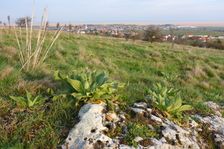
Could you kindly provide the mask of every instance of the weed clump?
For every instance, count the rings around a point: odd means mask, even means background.
[[[175,88],[168,88],[160,84],[156,84],[155,86],[154,84],[154,88],[148,90],[148,94],[147,98],[146,98],[149,103],[159,110],[166,116],[169,118],[182,119],[183,117],[182,113],[186,111],[192,110],[192,106],[188,105],[184,105],[182,104],[182,100],[179,94],[179,91],[174,89]]]
[[[57,80],[61,80],[68,85],[68,94],[76,99],[76,106],[77,106],[82,103],[92,102],[96,102],[98,100],[104,100],[108,103],[110,99],[112,99],[116,98],[116,94],[118,90],[124,87],[124,84],[119,83],[114,81],[109,81],[107,76],[105,72],[98,73],[100,72],[92,71],[94,72],[90,72],[82,73],[79,75],[64,76],[58,72],[55,73],[55,79]]]
[[[125,143],[129,144],[127,145],[132,145],[136,147],[137,146],[137,142],[134,140],[136,137],[140,137],[144,139],[142,140],[149,138],[158,137],[158,134],[154,131],[150,130],[146,125],[139,123],[133,122],[135,123],[128,123],[127,128],[128,132],[123,139]]]

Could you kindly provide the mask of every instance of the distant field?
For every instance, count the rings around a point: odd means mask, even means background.
[[[196,27],[198,28],[193,28],[187,29],[189,28],[183,28],[175,29],[174,32],[175,35],[192,35],[190,34],[195,35],[203,35],[218,36],[224,36],[224,27]],[[167,30],[163,30],[162,33],[166,34],[170,34],[171,33]]]
[[[113,79],[126,83],[126,88],[121,94],[121,101],[129,105],[136,101],[144,99],[145,90],[151,87],[155,83],[161,82],[163,84],[180,90],[184,102],[195,106],[198,102],[211,100],[224,105],[224,51],[211,49],[206,49],[187,46],[177,45],[172,49],[170,44],[164,43],[151,43],[140,41],[135,42],[112,38],[82,35],[75,35],[63,33],[52,50],[50,57],[40,71],[28,72],[20,72],[19,67],[16,42],[13,33],[9,33],[5,32],[0,33],[0,96],[3,100],[0,100],[0,116],[6,116],[7,125],[7,129],[4,125],[6,123],[0,118],[0,147],[27,147],[54,148],[64,140],[68,130],[74,125],[76,112],[73,105],[68,104],[71,102],[65,100],[54,103],[49,103],[44,109],[31,113],[23,113],[12,115],[17,119],[7,119],[7,117],[10,113],[10,110],[15,110],[15,105],[9,100],[9,95],[24,95],[25,90],[35,93],[45,94],[46,89],[50,87],[57,89],[57,84],[53,78],[54,71],[58,70],[67,74],[74,70],[77,73],[87,68],[94,70],[98,70],[107,71]],[[42,127],[36,129],[36,125],[41,125]],[[35,136],[31,135],[35,132]],[[37,132],[32,131],[37,130]]]

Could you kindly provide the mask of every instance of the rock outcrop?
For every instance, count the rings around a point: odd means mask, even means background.
[[[105,148],[111,148],[111,149],[115,148],[117,144],[114,141],[114,140],[103,134],[103,131],[106,131],[107,129],[103,124],[104,115],[103,113],[104,105],[92,104],[85,104],[81,109],[78,115],[80,119],[80,122],[76,125],[74,129],[71,130],[66,140],[66,143],[61,147],[64,149],[84,149]]]
[[[137,114],[135,115],[141,117],[146,117],[148,123],[149,122],[148,126],[151,130],[155,130],[154,126],[161,129],[157,132],[160,133],[158,138],[150,138],[144,139],[138,136],[133,140],[138,143],[138,147],[134,147],[122,144],[120,139],[128,133],[127,126],[125,125],[126,117],[125,118],[126,113],[122,112],[118,115],[112,112],[106,113],[105,105],[101,104],[87,104],[82,107],[78,115],[80,119],[79,123],[71,130],[66,140],[66,143],[61,147],[64,149],[136,149],[187,149],[191,148],[193,149],[208,148],[208,145],[203,140],[200,135],[200,132],[203,131],[203,126],[206,125],[209,129],[209,133],[213,135],[215,146],[220,149],[224,148],[224,119],[219,115],[221,107],[216,104],[211,102],[205,103],[212,110],[217,111],[213,115],[204,117],[197,115],[191,116],[192,118],[189,123],[188,127],[182,127],[168,119],[160,115],[154,113],[153,109],[149,108],[147,104],[143,102],[140,103],[136,103],[129,109],[133,112]],[[111,138],[107,136],[105,132],[115,129],[119,125],[123,126],[122,131],[123,135],[115,137],[116,139]],[[140,143],[146,141],[149,145],[143,147]]]

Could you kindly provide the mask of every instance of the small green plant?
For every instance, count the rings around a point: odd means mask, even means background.
[[[152,137],[158,137],[156,132],[151,130],[145,125],[138,123],[128,123],[127,127],[128,131],[128,132],[124,138],[124,140],[128,145],[132,145],[136,147],[138,143],[133,140],[137,137],[143,137],[141,138],[146,139]]]
[[[154,87],[153,88],[148,90],[148,94],[147,98],[150,103],[151,104],[165,114],[167,117],[172,118],[182,118],[182,112],[190,110],[192,110],[192,106],[188,105],[182,105],[182,100],[180,96],[179,95],[179,91],[172,88],[168,88],[158,83],[159,84],[154,85]]]
[[[102,100],[100,99],[106,100],[107,103],[108,101],[108,99],[115,97],[118,90],[119,89],[124,87],[124,84],[119,83],[117,82],[113,82],[109,81],[107,75],[103,72],[99,73],[99,72],[94,71],[92,72],[88,72],[82,73],[79,75],[64,76],[62,75],[58,72],[55,73],[55,79],[58,80],[62,80],[67,83],[70,87],[69,92],[70,90],[70,95],[77,99],[77,104],[81,102],[83,102],[85,103],[91,100],[91,101],[98,100]]]
[[[26,97],[19,96],[15,97],[17,96],[10,96],[11,99],[15,101],[18,107],[25,108],[32,108],[36,106],[37,105],[41,105],[45,100],[46,99],[40,96],[39,95],[35,97],[31,95],[32,94],[27,91],[26,92]]]

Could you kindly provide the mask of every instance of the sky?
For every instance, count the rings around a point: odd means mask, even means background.
[[[63,23],[156,23],[160,24],[169,23],[192,22],[224,22],[224,0],[36,0],[34,5],[35,15],[35,19],[36,21],[40,20],[41,13],[42,13],[45,6],[48,10],[49,16],[49,22],[52,23],[60,22]],[[0,21],[6,21],[9,14],[13,21],[17,18],[24,16],[31,16],[33,7],[33,0],[0,0]]]

